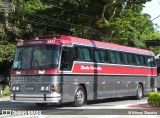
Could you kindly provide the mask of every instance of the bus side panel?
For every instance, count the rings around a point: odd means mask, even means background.
[[[62,93],[62,101],[65,102],[74,101],[74,97],[76,90],[77,86],[81,84],[82,84],[86,87],[87,97],[88,95],[88,100],[93,100],[93,76],[83,75],[79,75],[67,74],[69,75],[65,75],[62,77],[61,75],[61,79],[63,79],[62,88],[63,89],[61,95]]]
[[[93,75],[84,75],[78,74],[80,75],[74,74],[76,75],[70,74],[63,76],[63,90],[61,94],[62,94],[62,101],[65,102],[74,101],[74,96],[76,89],[76,88],[79,84],[83,84],[86,88],[87,96],[87,100],[93,100],[100,99],[117,97],[130,96],[135,96],[137,93],[137,88],[138,84],[141,84],[143,87],[145,96],[149,91],[152,91],[150,84],[148,81],[147,77],[143,76],[129,76],[121,75],[117,76],[113,75],[106,75],[101,76]]]
[[[126,76],[119,76],[112,75],[108,76],[99,76],[98,79],[98,97],[99,99],[103,98],[116,97],[128,96],[132,96],[136,94],[136,86],[135,79],[137,79],[132,77]]]

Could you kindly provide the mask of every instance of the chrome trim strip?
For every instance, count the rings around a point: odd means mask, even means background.
[[[44,94],[15,94],[16,97],[38,97],[36,98],[40,97],[44,97]],[[46,97],[53,97],[54,98],[61,97],[61,95],[57,93],[54,93],[50,94],[46,94]],[[15,95],[12,93],[11,96],[12,97]]]
[[[98,67],[98,65],[107,66],[116,66],[125,67],[138,68],[147,68],[152,69],[150,68],[154,69],[158,68],[156,67],[142,66],[135,65],[131,65],[119,64],[106,63],[92,62],[88,62],[78,61],[74,61],[73,65],[76,64],[90,64],[94,65],[96,63]]]
[[[43,94],[35,94],[37,95],[33,94],[11,94],[10,97],[10,101],[13,102],[25,102],[40,103],[59,103],[61,99],[61,95],[57,93],[52,93],[54,94],[48,94],[47,93],[45,98],[44,96],[46,95]]]

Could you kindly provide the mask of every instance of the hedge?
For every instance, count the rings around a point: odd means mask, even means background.
[[[153,106],[154,107],[160,107],[160,92],[151,92],[149,93],[148,94],[148,99],[147,100],[149,105]]]
[[[2,92],[2,96],[9,96],[11,92],[10,89],[10,87],[9,86],[5,86],[3,91]]]

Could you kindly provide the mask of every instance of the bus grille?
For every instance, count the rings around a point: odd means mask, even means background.
[[[41,92],[40,89],[42,85],[50,85],[51,83],[51,81],[53,81],[51,76],[22,76],[20,77],[11,77],[11,85],[20,85],[20,93],[25,93],[23,94],[27,93],[31,93],[36,91],[37,92]],[[32,87],[34,88],[33,92],[31,89],[31,91],[27,91],[26,88],[26,87]]]
[[[11,83],[19,83],[23,84],[24,82],[24,84],[29,83],[46,83],[51,82],[51,77],[49,76],[23,76],[21,77],[12,77],[11,79]]]

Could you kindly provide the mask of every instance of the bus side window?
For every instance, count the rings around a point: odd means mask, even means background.
[[[141,65],[140,55],[135,55],[135,60],[137,65]]]
[[[63,70],[71,70],[73,62],[72,57],[72,53],[71,55],[72,51],[71,49],[63,49],[61,59],[61,65],[60,69]]]
[[[121,52],[115,51],[111,51],[109,52],[110,56],[111,63],[122,64],[123,62],[122,61]]]
[[[129,64],[129,57],[128,53],[123,53],[124,64]]]
[[[91,52],[90,48],[86,47],[76,47],[75,50],[76,56],[76,60],[81,61],[92,61]]]
[[[156,67],[155,60],[155,58],[153,57],[147,57],[147,65],[151,67]]]
[[[111,63],[116,63],[116,56],[114,51],[109,51],[109,54]]]

